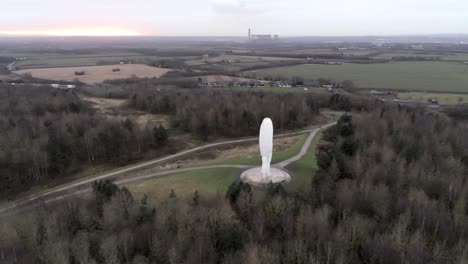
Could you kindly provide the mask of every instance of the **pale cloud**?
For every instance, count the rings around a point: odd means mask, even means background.
[[[468,33],[468,1],[464,0],[296,0],[134,0],[82,0],[78,1],[64,0],[0,0],[8,9],[0,18],[0,31],[20,30],[24,31],[37,30],[60,30],[68,28],[111,27],[150,34],[163,35],[228,35],[237,36],[244,35],[249,26],[257,33],[273,33],[283,35],[352,35],[397,34],[458,33]]]
[[[212,7],[216,12],[228,14],[241,14],[239,15],[257,14],[267,12],[271,6],[267,4],[272,2],[271,1],[259,0],[248,0],[250,1],[244,0],[209,0]]]

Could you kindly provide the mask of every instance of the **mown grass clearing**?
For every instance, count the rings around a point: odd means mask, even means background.
[[[168,175],[143,181],[131,183],[125,185],[135,196],[139,200],[144,194],[148,195],[150,201],[154,202],[158,202],[166,198],[170,195],[171,190],[174,190],[178,198],[186,199],[192,197],[195,191],[198,191],[201,196],[206,195],[214,195],[218,193],[224,195],[229,185],[233,183],[241,170],[234,168],[217,168],[215,169],[204,169]],[[295,190],[306,190],[310,187],[313,176],[317,168],[315,152],[321,137],[322,133],[321,130],[315,137],[310,146],[308,151],[304,157],[286,168],[293,173],[293,181],[286,187]],[[291,157],[298,153],[308,135],[308,133],[295,143],[294,146],[284,151],[274,153],[272,163],[281,161]],[[261,165],[261,160],[259,155],[255,157],[241,157],[220,162],[220,164],[230,164]],[[265,192],[261,189],[255,188],[254,193],[256,197],[261,197]]]
[[[280,76],[283,78],[291,78],[297,76],[305,78],[307,80],[315,80],[319,78],[327,78],[336,81],[352,80],[358,88],[381,89],[394,89],[435,91],[468,92],[468,65],[455,62],[392,62],[381,64],[355,64],[345,63],[342,65],[331,65],[309,64],[257,70],[245,72],[245,76],[255,77]]]
[[[202,195],[214,195],[218,192],[224,194],[229,186],[235,181],[235,178],[239,171],[239,169],[233,168],[218,168],[216,169],[211,169],[197,170],[181,173],[168,175],[161,177],[132,183],[125,185],[134,195],[136,199],[141,199],[145,193],[151,201],[160,201],[165,198],[167,198],[173,189],[178,198],[190,198],[196,190]]]

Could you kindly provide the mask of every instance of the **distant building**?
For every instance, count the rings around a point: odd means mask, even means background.
[[[373,44],[378,47],[382,47],[386,46],[387,43],[385,39],[377,39]]]
[[[325,64],[332,65],[340,65],[344,64],[340,61],[330,61]]]
[[[371,90],[369,93],[372,95],[391,95],[394,94],[390,91],[383,91]]]
[[[203,82],[199,82],[199,86],[202,87],[261,87],[265,86],[264,82],[260,81],[213,81],[209,82],[207,81]]]
[[[275,84],[275,86],[283,88],[288,88],[292,87],[291,83],[290,83],[287,81],[277,81]]]
[[[266,34],[252,34],[252,31],[249,27],[248,32],[248,39],[251,41],[266,41],[279,40],[279,35],[275,34],[276,35]]]
[[[424,46],[421,44],[417,45],[413,45],[409,46],[412,48],[410,49],[419,50],[424,50]]]
[[[51,84],[50,86],[53,88],[65,90],[68,90],[77,88],[77,86],[75,85],[67,84],[69,85],[59,84]]]

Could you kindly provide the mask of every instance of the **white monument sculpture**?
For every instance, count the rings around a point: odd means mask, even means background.
[[[260,151],[262,158],[262,168],[261,172],[263,177],[266,178],[271,176],[270,167],[272,157],[273,147],[273,124],[270,118],[265,118],[262,123],[260,128],[259,141]]]
[[[260,127],[259,139],[259,143],[260,153],[262,157],[262,166],[249,169],[245,171],[241,174],[240,179],[245,182],[255,185],[264,185],[272,183],[276,183],[289,182],[291,178],[289,174],[285,171],[278,167],[271,167],[271,163],[273,150],[273,124],[271,118],[265,118],[262,123]]]

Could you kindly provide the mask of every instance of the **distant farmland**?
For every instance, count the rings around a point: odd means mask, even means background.
[[[264,77],[269,76],[290,78],[295,76],[299,76],[309,80],[320,78],[328,78],[335,81],[352,80],[359,88],[386,89],[395,89],[435,91],[468,92],[468,66],[461,63],[451,62],[393,62],[382,64],[352,64],[346,63],[342,65],[321,65],[315,64],[299,65],[286,67],[272,68],[246,72],[246,75],[253,77]]]
[[[82,82],[90,84],[99,83],[107,80],[122,79],[129,78],[135,75],[136,77],[147,78],[159,77],[171,70],[172,69],[159,68],[138,64],[126,64],[124,65],[112,65],[100,66],[78,67],[47,68],[37,69],[27,69],[16,71],[15,73],[20,75],[30,73],[35,78],[60,81],[72,81],[77,79]],[[75,72],[84,72],[84,75],[75,75]],[[121,71],[112,71],[117,68]]]
[[[444,104],[456,104],[467,103],[468,101],[468,94],[462,94],[440,93],[435,93],[413,92],[404,92],[402,93],[398,93],[398,98],[402,99],[413,100],[426,101],[430,99],[435,99],[439,101],[439,103]]]

